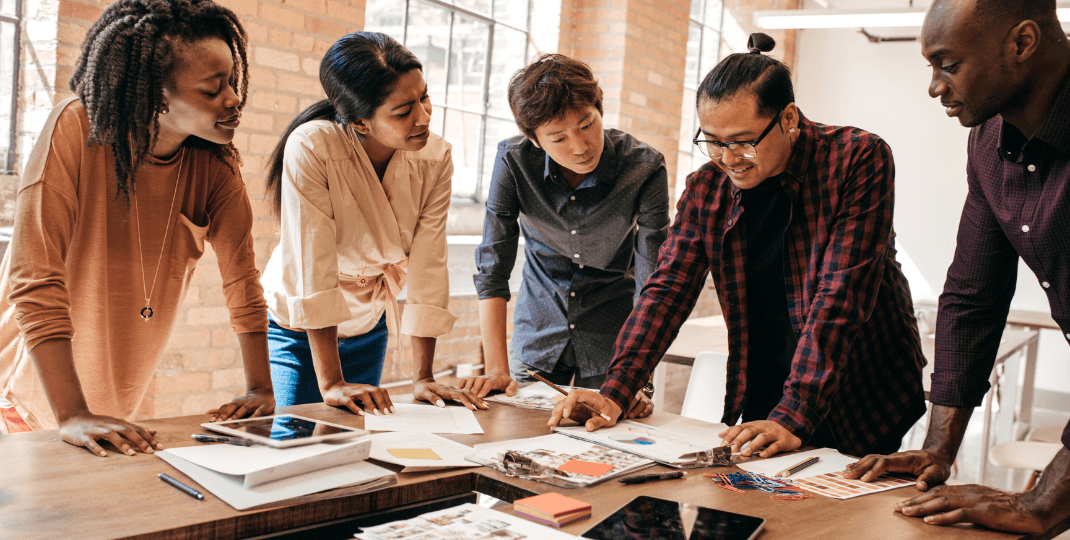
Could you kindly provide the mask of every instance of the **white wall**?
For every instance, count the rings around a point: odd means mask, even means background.
[[[901,260],[916,298],[932,298],[940,294],[953,255],[958,221],[967,190],[965,175],[967,130],[946,115],[938,100],[929,98],[927,91],[931,72],[917,42],[872,44],[855,30],[801,30],[795,60],[796,98],[801,110],[810,119],[821,123],[857,126],[882,136],[891,146],[896,164],[896,210],[895,225]],[[1057,332],[1046,331],[1042,337],[1036,387],[1061,392],[1070,392],[1070,349]],[[1013,308],[1048,312],[1050,307],[1033,273],[1022,263]],[[918,29],[874,29],[871,33],[881,35],[917,35]],[[853,8],[851,0],[835,0],[834,7]]]

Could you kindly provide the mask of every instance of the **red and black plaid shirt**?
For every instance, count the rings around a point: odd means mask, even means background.
[[[792,202],[790,222],[785,233],[785,277],[789,315],[798,342],[782,399],[768,416],[806,442],[822,419],[828,421],[843,452],[862,456],[902,421],[914,421],[924,412],[921,373],[924,363],[908,285],[895,256],[893,227],[894,169],[890,148],[877,136],[855,128],[820,125],[801,118],[800,134],[784,174],[766,181],[780,181]],[[732,425],[740,418],[747,397],[748,309],[745,273],[747,252],[746,235],[741,226],[740,190],[710,162],[689,176],[670,235],[659,252],[658,266],[645,285],[642,296],[616,340],[614,360],[600,392],[624,409],[648,378],[692,310],[708,273],[712,272],[729,335],[728,383],[723,422]]]

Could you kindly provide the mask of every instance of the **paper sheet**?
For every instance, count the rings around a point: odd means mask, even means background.
[[[366,429],[372,431],[413,432],[459,434],[483,434],[484,432],[473,411],[462,406],[438,407],[434,405],[403,404],[394,403],[394,414],[378,415],[368,414],[364,416]]]
[[[488,401],[506,404],[523,408],[551,411],[557,402],[565,398],[565,396],[544,383],[539,381],[519,389],[513,397],[507,396],[503,393],[490,396],[484,399]],[[574,387],[568,386],[561,386],[565,391],[569,391]]]
[[[843,455],[834,449],[822,448],[819,449],[740,464],[738,467],[746,471],[772,476],[795,465],[804,460],[815,456],[820,458],[819,462],[787,478],[800,488],[822,495],[838,499],[846,499],[868,494],[875,493],[912,485],[916,482],[908,477],[893,475],[884,475],[874,482],[868,483],[843,478],[841,474],[847,465],[858,461],[858,458]]]
[[[416,472],[454,468],[479,466],[464,458],[476,451],[474,448],[429,433],[409,432],[385,432],[371,435],[372,445],[370,457],[377,460],[403,466],[402,472]],[[407,457],[406,451],[433,452],[439,459],[430,459]]]
[[[553,478],[571,486],[588,486],[627,474],[653,465],[653,461],[636,455],[558,434],[552,434],[538,437],[480,444],[475,447],[476,453],[468,457],[469,460],[503,471],[502,458],[507,451],[517,452],[545,467],[558,470]],[[611,471],[595,475],[560,472],[560,467],[574,460],[614,466]]]
[[[562,427],[555,427],[554,431],[576,438],[623,451],[632,453],[670,465],[683,465],[694,462],[694,457],[686,458],[682,456],[708,450],[720,444],[720,439],[708,440],[693,436],[691,430],[685,431],[675,428],[656,427],[628,420],[616,425],[593,432],[587,432],[584,426]]]
[[[169,449],[168,452],[194,464],[229,475],[244,475],[291,462],[348,449],[359,445],[360,441],[356,439],[348,439],[342,444],[321,443],[282,449],[259,445],[245,447],[225,444],[198,445]]]
[[[365,528],[354,537],[364,540],[454,540],[458,539],[471,540],[561,540],[574,539],[578,537],[505,513],[483,508],[474,504],[469,503],[455,507],[422,515],[416,518]]]
[[[267,506],[307,495],[345,486],[353,493],[369,491],[396,483],[397,477],[395,473],[364,461],[324,469],[246,489],[233,477],[217,473],[194,464],[176,455],[169,449],[155,454],[189,477],[206,490],[238,510]]]

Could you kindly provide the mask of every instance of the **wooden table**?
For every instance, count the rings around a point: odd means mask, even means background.
[[[60,441],[56,431],[0,436],[0,540],[79,538],[199,539],[204,538],[350,538],[358,525],[386,521],[469,500],[476,491],[507,501],[556,489],[544,484],[511,478],[485,467],[428,473],[399,474],[399,484],[372,493],[352,494],[343,488],[305,498],[291,505],[239,513],[210,493],[200,502],[157,480],[156,473],[165,472],[184,482],[196,484],[154,455],[98,457]],[[769,521],[762,538],[1002,539],[1018,537],[969,527],[934,527],[892,512],[892,503],[917,494],[912,487],[845,501],[818,497],[801,501],[774,501],[762,492],[734,493],[717,487],[698,470],[690,471],[686,479],[631,486],[614,482],[567,492],[571,496],[593,504],[594,517],[565,527],[566,531],[578,535],[639,493],[762,517]],[[451,439],[468,444],[547,434],[547,413],[494,404],[491,410],[477,413],[486,435],[446,435]],[[200,432],[205,415],[147,421],[142,424],[157,430],[161,443],[168,447],[194,445],[189,434]],[[362,428],[364,419],[323,405],[305,405],[281,409]],[[647,421],[656,425],[679,417],[658,412]]]

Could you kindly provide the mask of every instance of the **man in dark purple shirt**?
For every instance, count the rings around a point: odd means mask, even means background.
[[[1070,341],[1070,79],[1070,47],[1056,16],[1056,0],[937,0],[928,11],[921,36],[923,55],[932,63],[933,75],[929,90],[963,126],[970,127],[967,175],[969,190],[959,227],[956,252],[940,301],[937,325],[935,369],[930,399],[934,408],[923,450],[868,456],[850,467],[844,476],[870,481],[886,471],[910,472],[918,476],[917,487],[924,492],[946,480],[974,407],[981,405],[1015,288],[1019,256],[1032,269],[1049,298],[1052,316]],[[1008,493],[977,485],[943,486],[896,505],[896,510],[932,524],[971,522],[1002,530],[1036,533],[1048,530],[1070,514],[1070,424],[1062,436],[1063,445],[1033,490],[1022,493]]]

